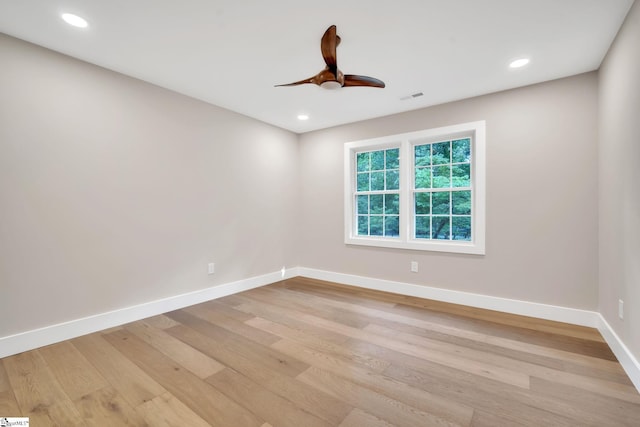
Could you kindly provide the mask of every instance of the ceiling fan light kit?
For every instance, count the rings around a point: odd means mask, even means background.
[[[308,83],[315,84],[325,89],[334,90],[343,87],[349,87],[358,86],[384,88],[386,84],[382,81],[372,77],[357,75],[345,75],[337,68],[337,60],[336,49],[341,40],[336,31],[336,26],[332,24],[325,32],[321,40],[321,52],[326,65],[324,69],[314,76],[310,78],[287,84],[276,85],[276,87],[287,86],[295,86]]]
[[[325,81],[320,84],[320,85],[323,89],[332,90],[338,89],[342,87],[341,83],[337,81]]]

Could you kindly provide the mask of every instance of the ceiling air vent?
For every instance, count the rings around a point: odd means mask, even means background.
[[[407,100],[423,96],[424,95],[422,92],[419,92],[406,96],[401,97],[400,100],[404,101]]]

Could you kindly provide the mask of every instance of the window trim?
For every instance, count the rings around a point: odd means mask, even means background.
[[[344,242],[348,245],[359,245],[416,250],[485,255],[486,161],[485,120],[466,123],[364,140],[349,142],[344,145]],[[413,208],[412,203],[413,181],[413,146],[421,144],[471,137],[472,156],[471,161],[472,211],[472,241],[430,240],[416,239],[412,237],[413,229]],[[399,221],[400,233],[399,237],[372,236],[357,236],[357,225],[355,221],[355,202],[356,168],[355,156],[358,151],[373,151],[400,147],[400,216]]]

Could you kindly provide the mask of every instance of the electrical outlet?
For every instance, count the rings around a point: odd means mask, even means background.
[[[620,299],[618,302],[619,304],[618,303],[619,318],[622,319],[624,318],[624,304],[623,300]]]
[[[215,272],[215,263],[209,263],[208,266],[208,274],[214,274]]]
[[[416,261],[411,261],[411,266],[410,268],[411,272],[417,273],[418,271],[418,262]]]

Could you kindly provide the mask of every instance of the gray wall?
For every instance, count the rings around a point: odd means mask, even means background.
[[[287,262],[297,265],[294,234],[290,226],[295,220],[297,163],[297,135],[283,130],[0,34],[0,313],[0,337],[40,327],[279,270]],[[217,274],[207,276],[207,262],[216,262]]]
[[[599,72],[599,166],[600,176],[599,229],[600,233],[599,274],[600,291],[599,296],[600,312],[636,357],[640,361],[640,2],[636,1],[629,13]],[[624,321],[618,318],[618,299],[625,300]]]
[[[306,134],[300,137],[301,210],[300,214],[301,266],[488,295],[590,310],[597,309],[597,250],[598,228],[597,209],[597,73],[589,73],[560,80]],[[487,120],[487,205],[486,256],[480,256],[392,250],[343,245],[343,146],[345,142],[472,121]],[[412,260],[419,261],[420,273],[410,273],[409,267]]]

